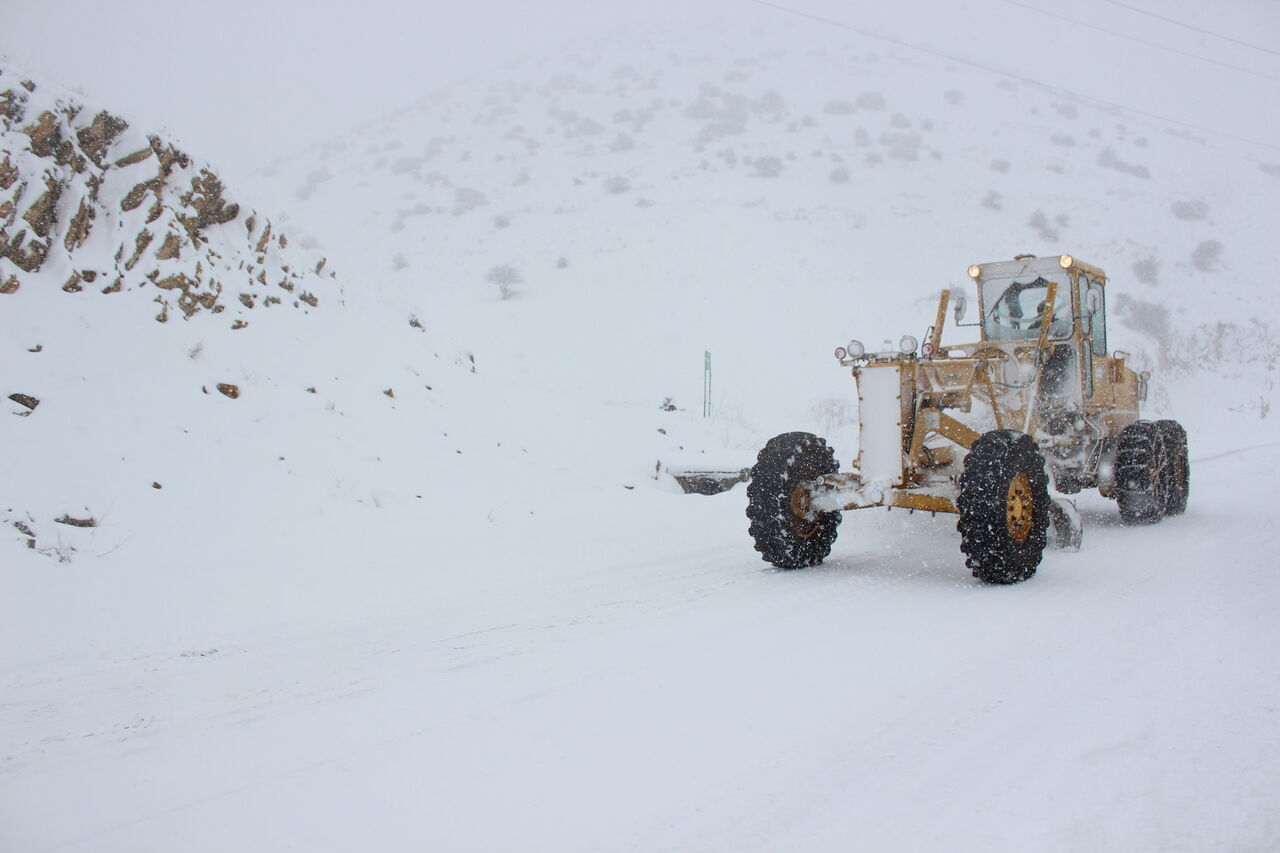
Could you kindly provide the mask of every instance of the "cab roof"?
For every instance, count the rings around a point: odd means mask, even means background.
[[[1084,272],[1094,279],[1105,282],[1107,276],[1101,269],[1086,263],[1070,255],[1062,255],[1038,257],[1029,255],[1020,255],[1009,261],[999,261],[973,265],[969,268],[970,276],[975,279],[994,277],[1017,277],[1027,274],[1042,274],[1067,270],[1074,270]]]

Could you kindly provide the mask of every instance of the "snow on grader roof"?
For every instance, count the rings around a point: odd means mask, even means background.
[[[987,583],[1010,584],[1033,577],[1047,544],[1077,550],[1083,534],[1071,495],[1089,487],[1116,501],[1124,524],[1150,524],[1184,511],[1190,490],[1186,432],[1175,420],[1145,421],[1139,417],[1149,377],[1128,367],[1124,351],[1108,352],[1105,272],[1067,254],[1050,257],[1019,255],[1012,260],[972,265],[967,271],[977,290],[977,317],[966,324],[967,300],[963,292],[941,291],[936,318],[922,344],[908,334],[894,351],[869,352],[856,340],[835,351],[840,365],[850,369],[858,388],[859,452],[851,471],[840,471],[831,448],[819,436],[795,431],[774,437],[760,452],[748,486],[747,515],[757,551],[772,565],[788,569],[816,565],[830,553],[843,511],[881,506],[957,514],[962,550],[975,577]],[[956,331],[973,330],[976,342],[944,344],[941,333],[951,307]]]

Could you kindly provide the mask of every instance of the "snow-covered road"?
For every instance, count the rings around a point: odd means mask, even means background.
[[[809,850],[1150,850],[1267,849],[1280,840],[1280,686],[1275,673],[1280,591],[1273,560],[1280,537],[1260,494],[1280,471],[1280,448],[1272,446],[1196,460],[1190,512],[1153,528],[1121,529],[1108,501],[1081,500],[1088,532],[1080,554],[1049,553],[1033,581],[1008,588],[981,586],[964,569],[950,518],[875,512],[847,515],[831,560],[816,569],[778,573],[755,559],[744,530],[742,487],[712,499],[664,492],[629,493],[630,505],[542,522],[527,551],[457,561],[450,596],[412,580],[422,569],[402,563],[403,587],[349,597],[343,615],[250,623],[206,648],[78,643],[72,623],[51,632],[69,638],[61,648],[36,650],[4,668],[0,848],[7,850]]]

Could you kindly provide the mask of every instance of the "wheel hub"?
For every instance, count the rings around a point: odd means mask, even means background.
[[[1035,510],[1034,501],[1030,483],[1025,473],[1019,471],[1012,479],[1008,488],[1006,504],[1006,518],[1008,533],[1015,542],[1021,543],[1026,541],[1030,534]]]
[[[807,539],[814,535],[818,529],[819,525],[808,517],[810,512],[811,498],[807,484],[799,487],[792,491],[790,498],[790,505],[792,516],[792,525],[795,532],[800,538]]]

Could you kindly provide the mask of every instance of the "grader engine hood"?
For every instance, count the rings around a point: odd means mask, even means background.
[[[864,482],[877,488],[896,487],[903,485],[903,451],[904,417],[911,401],[904,407],[904,364],[887,363],[861,369],[857,376],[859,424],[859,453],[856,466]]]

